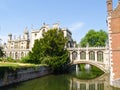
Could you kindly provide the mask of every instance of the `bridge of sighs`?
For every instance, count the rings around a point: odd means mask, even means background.
[[[97,67],[107,73],[109,72],[109,52],[108,47],[87,47],[83,48],[77,47],[79,48],[68,48],[68,50],[70,54],[70,59],[71,63],[77,65],[81,63],[84,63],[96,66]]]

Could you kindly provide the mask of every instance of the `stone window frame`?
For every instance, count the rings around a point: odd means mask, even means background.
[[[97,54],[97,61],[103,62],[103,51],[98,51]]]
[[[95,60],[95,52],[93,51],[89,51],[89,60]]]
[[[85,51],[81,51],[80,54],[80,60],[84,59],[85,61],[86,57],[86,52]]]
[[[76,60],[77,58],[77,53],[78,52],[74,51],[72,53],[72,60]]]

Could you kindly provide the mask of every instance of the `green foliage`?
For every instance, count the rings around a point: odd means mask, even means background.
[[[6,57],[8,58],[3,58],[3,60],[1,61],[8,62],[20,62],[20,60],[16,60],[11,57]]]
[[[52,69],[53,70],[56,72],[57,71],[61,72],[59,71],[63,72],[64,71],[63,68],[65,68],[67,63],[69,62],[68,59],[68,53],[67,51],[64,55],[60,56],[56,56],[52,57],[48,56],[43,59],[41,63],[46,64],[48,64]]]
[[[85,69],[85,65],[87,64],[80,64],[79,67],[80,73],[79,71],[78,75],[76,75],[77,78],[86,80],[96,78],[102,75],[103,74],[105,73],[100,69],[95,66],[91,65],[90,71],[88,71]]]
[[[91,47],[104,46],[106,45],[106,41],[108,40],[108,34],[104,31],[103,30],[97,31],[93,30],[89,30],[89,32],[85,35],[84,39],[83,37],[80,43],[81,47],[86,47],[87,45],[87,44]]]
[[[7,61],[12,62],[13,61],[12,57],[7,57]]]
[[[3,57],[4,55],[2,48],[1,46],[0,48],[0,57]]]
[[[79,64],[79,68],[81,71],[85,71],[85,64]]]
[[[35,41],[34,47],[33,47],[31,52],[30,50],[29,56],[31,61],[29,62],[32,63],[38,64],[41,63],[46,64],[50,66],[54,71],[55,69],[55,71],[64,66],[68,63],[68,52],[69,51],[65,50],[64,46],[65,48],[65,44],[67,41],[66,37],[65,39],[63,33],[61,30],[54,29],[52,29],[48,31],[43,34],[43,38],[40,39]]]
[[[29,55],[26,56],[21,58],[20,62],[25,63],[29,63],[30,61]]]

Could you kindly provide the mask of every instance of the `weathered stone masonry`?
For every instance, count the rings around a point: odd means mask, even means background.
[[[11,73],[6,71],[4,74],[3,78],[0,78],[0,87],[3,86],[9,85],[10,84],[17,83],[23,81],[25,81],[31,79],[36,78],[47,75],[47,74],[51,74],[52,72],[49,67],[41,66],[39,66],[34,68],[33,67],[29,68],[24,69],[26,68],[22,69],[22,68],[18,70],[16,70],[16,73],[12,72]]]

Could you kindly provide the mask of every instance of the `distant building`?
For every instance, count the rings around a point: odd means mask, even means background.
[[[20,59],[22,57],[26,56],[28,53],[30,49],[30,42],[29,33],[25,28],[24,34],[23,32],[23,36],[15,37],[17,36],[12,36],[12,34],[9,34],[8,36],[8,40],[4,48],[5,53],[6,57],[10,57],[14,59]]]
[[[14,36],[14,39],[12,35],[13,34],[9,34],[8,36],[8,40],[5,46],[4,45],[4,50],[6,57],[10,57],[14,59],[21,59],[21,57],[23,57],[27,55],[32,48],[34,44],[34,42],[35,40],[43,37],[43,33],[44,33],[51,29],[57,28],[58,30],[62,30],[64,34],[65,35],[63,36],[68,38],[68,44],[67,42],[66,47],[74,47],[74,43],[75,44],[72,38],[72,33],[66,28],[60,28],[58,23],[53,24],[53,27],[51,28],[50,29],[49,25],[44,23],[42,27],[41,28],[36,30],[32,30],[32,31],[29,35],[29,33],[27,29],[27,27],[24,31],[23,36],[19,36],[19,37]]]

